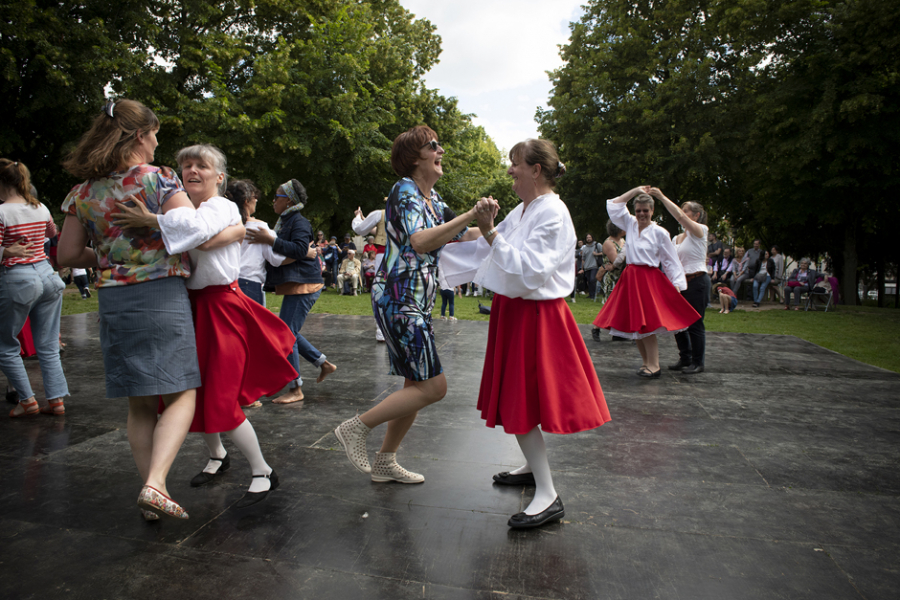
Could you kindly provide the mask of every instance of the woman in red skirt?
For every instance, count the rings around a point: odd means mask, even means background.
[[[237,282],[240,271],[240,250],[245,228],[236,204],[219,195],[225,188],[225,157],[219,149],[209,145],[197,145],[182,149],[176,157],[185,187],[201,221],[185,219],[176,211],[157,216],[119,204],[128,215],[115,223],[132,226],[152,226],[160,228],[169,254],[190,250],[191,274],[186,283],[192,308],[202,386],[197,391],[196,411],[189,431],[203,433],[210,455],[207,466],[189,482],[193,488],[210,483],[230,468],[230,458],[222,443],[220,434],[225,432],[251,465],[252,480],[247,493],[235,504],[238,509],[258,503],[280,484],[277,475],[264,459],[257,436],[241,407],[250,405],[263,395],[272,395],[298,376],[289,359],[296,338],[290,329],[274,314],[243,294]],[[203,224],[219,229],[226,226],[237,233],[227,238],[220,236],[198,247],[198,243],[210,238]]]
[[[609,330],[612,335],[636,340],[642,359],[642,366],[638,373],[641,377],[660,378],[660,372],[657,334],[676,333],[685,330],[701,317],[679,293],[687,288],[685,273],[674,246],[666,229],[652,222],[654,199],[649,195],[650,185],[635,188],[616,198],[607,201],[607,208],[610,218],[615,225],[626,231],[628,265],[623,272],[615,288],[594,322],[595,327]],[[630,215],[625,204],[634,197],[635,216]],[[665,275],[659,269],[661,264]]]
[[[579,330],[564,299],[571,294],[575,277],[572,255],[577,239],[568,209],[552,189],[557,178],[566,172],[551,142],[531,139],[515,145],[509,155],[513,189],[523,201],[495,228],[493,222],[497,206],[493,199],[481,199],[476,208],[476,218],[485,240],[471,243],[478,248],[467,253],[466,243],[448,245],[440,263],[452,285],[471,280],[495,292],[490,314],[489,335],[478,402],[478,407],[488,427],[502,426],[506,432],[515,435],[527,462],[523,467],[494,475],[495,483],[510,485],[535,485],[535,495],[525,511],[512,516],[508,523],[511,528],[532,528],[563,518],[565,509],[554,487],[542,432],[566,434],[597,428],[611,419],[595,370]],[[472,267],[478,265],[473,277]]]

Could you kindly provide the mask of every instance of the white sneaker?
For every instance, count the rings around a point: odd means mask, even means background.
[[[390,482],[392,481],[409,484],[424,483],[424,475],[411,472],[396,463],[396,453],[385,453],[377,452],[375,462],[372,468],[372,482]]]

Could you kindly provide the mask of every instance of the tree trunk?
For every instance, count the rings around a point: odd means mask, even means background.
[[[857,277],[858,258],[856,248],[856,235],[855,224],[845,228],[843,260],[843,265],[841,281],[841,294],[843,303],[850,305],[859,305]]]
[[[876,276],[877,298],[877,305],[880,309],[884,307],[885,279],[884,269],[885,267],[883,256],[879,253],[876,259],[875,264],[877,271]]]

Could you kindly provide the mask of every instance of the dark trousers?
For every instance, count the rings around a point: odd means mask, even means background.
[[[587,290],[586,290],[590,298],[593,299],[595,298],[597,284],[596,277],[597,272],[599,268],[594,268],[592,269],[586,269],[584,275],[586,280]]]
[[[89,296],[89,283],[87,275],[80,275],[73,278],[75,283],[83,297]]]
[[[454,317],[454,293],[452,289],[441,289],[441,296],[442,300],[441,309],[441,317],[445,316],[447,306],[449,305],[449,316]]]
[[[689,281],[687,289],[680,293],[701,317],[685,331],[675,334],[676,341],[682,364],[704,365],[705,353],[705,328],[703,320],[710,292],[710,279],[708,275],[704,274]]]

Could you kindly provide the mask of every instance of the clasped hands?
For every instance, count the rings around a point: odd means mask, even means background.
[[[494,220],[499,210],[499,202],[492,197],[482,198],[475,204],[474,211],[475,219],[482,234],[487,234],[494,226]]]
[[[644,185],[634,188],[631,192],[632,197],[642,193],[650,195],[658,199],[662,200],[665,196],[659,188],[648,185]]]

